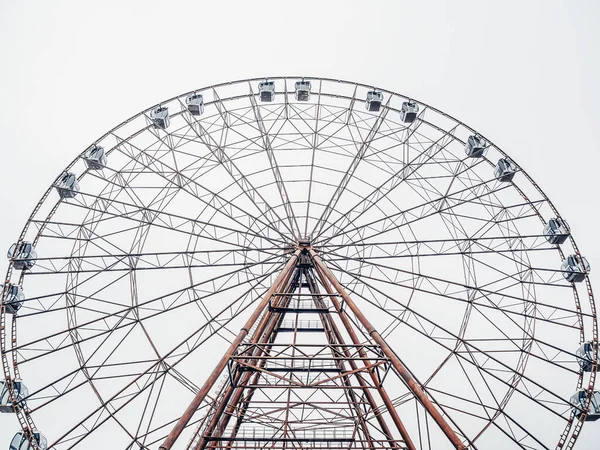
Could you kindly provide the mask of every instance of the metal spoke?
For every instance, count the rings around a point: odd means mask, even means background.
[[[30,450],[42,450],[33,433],[42,432],[53,450],[104,448],[108,438],[114,448],[242,450],[308,448],[315,450],[430,450],[441,447],[482,449],[492,443],[503,448],[572,450],[586,421],[600,417],[595,388],[598,357],[597,314],[586,261],[558,210],[522,167],[496,145],[447,113],[401,94],[358,83],[325,78],[277,77],[220,83],[174,97],[141,112],[102,135],[64,169],[33,208],[9,262],[0,305],[0,355],[4,376],[0,391],[0,410],[13,410]],[[23,399],[17,396],[21,381],[29,390]]]

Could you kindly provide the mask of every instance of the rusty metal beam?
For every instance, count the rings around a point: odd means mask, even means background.
[[[386,356],[390,359],[392,364],[411,391],[427,411],[456,449],[463,450],[466,448],[459,438],[418,384],[412,375],[389,346],[387,343],[352,300],[343,287],[337,280],[330,270],[326,267],[321,259],[312,248],[309,251],[316,266],[319,270],[320,275],[327,279],[344,300],[348,306],[367,331],[373,340],[379,345]]]
[[[240,382],[246,382],[253,376],[249,371],[248,373],[236,375],[235,385],[231,385],[220,399],[220,403],[217,407],[215,414],[207,428],[207,433],[211,436],[214,432],[215,428],[225,429],[233,415],[238,404],[243,394],[244,389],[239,389],[235,392],[236,386]],[[273,336],[275,327],[282,319],[282,315],[274,316],[278,313],[272,313],[266,308],[266,313],[263,317],[252,337],[252,343],[268,344],[270,338]],[[286,287],[293,275],[295,269],[295,264],[281,282],[279,287]],[[208,444],[210,440],[203,436],[193,450],[203,450]],[[251,353],[263,354],[267,354],[270,348],[267,344],[266,348],[255,347]],[[260,360],[258,369],[262,368],[269,357]],[[249,395],[250,400],[255,389],[251,389]],[[239,419],[233,434],[235,434],[239,424]],[[240,414],[245,414],[245,408]],[[252,356],[248,356],[244,358],[249,358]],[[286,301],[285,298],[281,301]]]
[[[385,406],[404,441],[409,450],[417,450],[408,432],[393,405],[393,403],[386,391],[380,383],[372,369],[369,371],[372,381],[383,401]],[[361,344],[347,316],[342,313],[341,306],[336,297],[333,296],[334,292],[323,273],[320,273],[320,268],[316,266],[316,272],[328,294],[332,294],[331,299],[332,303],[352,341],[358,347],[358,351],[366,367],[372,364],[367,358],[366,352],[362,349]],[[381,417],[379,414],[377,417]]]
[[[343,352],[348,358],[349,363],[352,369],[356,374],[357,379],[366,397],[369,404],[373,411],[377,411],[377,406],[375,400],[370,392],[366,383],[359,372],[359,369],[356,360],[352,359],[348,347],[340,347]],[[387,424],[381,414],[376,414],[376,419],[381,427],[386,438],[392,442],[394,448],[398,448],[398,444],[393,441],[393,437]],[[344,346],[343,337],[337,326],[329,314],[321,314],[321,316],[328,316],[323,320],[328,320],[329,324],[336,336],[339,343]],[[416,450],[407,432],[406,436],[402,435],[403,426],[400,421],[398,428],[409,449],[410,450]],[[356,346],[359,353],[363,358],[367,355],[360,347],[360,342],[354,338],[352,333],[349,333],[353,342]],[[372,371],[367,367],[371,364],[369,360],[364,360],[364,367],[371,375],[375,387],[377,388],[378,384]],[[332,302],[337,301],[334,296],[333,292],[328,284],[322,283],[327,292],[327,296],[331,296]],[[322,295],[318,291],[316,280],[311,279],[312,282],[310,288],[316,295]],[[343,322],[347,318],[342,315],[334,302],[334,306]],[[348,324],[344,323],[345,328],[348,328]],[[396,411],[390,411],[391,416]]]
[[[342,371],[347,361],[353,370],[352,372],[341,375],[341,382],[348,388],[345,390],[349,404],[351,402],[355,410],[356,417],[362,429],[368,444],[368,448],[373,448],[373,444],[374,440],[360,407],[360,403],[353,389],[349,378],[349,374],[355,373],[357,379],[362,388],[363,392],[367,397],[368,400],[372,400],[370,394],[366,388],[355,363],[350,357],[348,349],[344,349],[349,361],[336,358],[333,354],[333,350],[339,351],[338,344],[344,344],[342,337],[329,314],[320,313],[319,316],[322,322],[328,342],[332,348],[332,356]],[[305,277],[309,283],[309,290],[316,296],[318,292],[316,284],[309,273],[309,269],[303,269]],[[370,402],[370,407],[375,411],[376,405]],[[384,432],[388,432],[387,437],[391,438],[388,430],[384,427]],[[316,307],[318,300],[314,297],[313,298]]]
[[[167,437],[163,443],[159,448],[161,450],[170,450],[174,443],[179,437],[197,410],[208,393],[217,381],[219,376],[226,367],[228,361],[242,342],[262,312],[267,306],[271,297],[294,269],[300,250],[297,250],[292,256],[278,276],[257,307],[227,351],[223,356],[213,371]]]

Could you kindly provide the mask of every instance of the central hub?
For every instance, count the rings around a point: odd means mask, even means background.
[[[297,247],[302,249],[307,248],[309,248],[311,245],[311,240],[308,238],[301,238],[303,239],[299,239],[298,242]]]

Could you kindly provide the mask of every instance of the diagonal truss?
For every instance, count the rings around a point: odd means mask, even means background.
[[[229,357],[178,439],[176,447],[334,447],[345,441],[349,448],[436,448],[456,436],[469,448],[488,448],[491,441],[504,448],[572,448],[586,418],[578,417],[569,399],[580,388],[593,392],[596,372],[583,373],[575,353],[581,343],[597,340],[596,310],[589,280],[576,285],[565,280],[559,263],[570,254],[581,254],[572,238],[561,247],[548,242],[542,226],[560,214],[521,167],[513,182],[500,182],[493,173],[495,161],[508,155],[492,144],[483,158],[469,158],[464,151],[466,140],[475,130],[422,102],[417,119],[409,125],[398,117],[403,95],[383,90],[387,102],[378,113],[360,107],[370,86],[325,79],[312,79],[311,99],[294,101],[293,77],[276,78],[277,94],[272,102],[261,102],[252,88],[262,80],[245,80],[201,89],[206,110],[201,116],[188,111],[186,94],[166,101],[172,122],[167,130],[153,125],[146,110],[94,141],[106,149],[109,163],[102,171],[88,170],[80,157],[65,169],[76,174],[81,187],[76,197],[58,199],[53,185],[35,208],[19,240],[32,241],[39,253],[31,270],[8,270],[5,283],[19,284],[26,296],[17,315],[7,313],[7,289],[2,290],[0,342],[5,383],[22,378],[30,390],[23,408],[15,407],[21,429],[43,431],[52,449],[101,448],[107,432],[116,448],[157,448],[174,427],[184,406],[204,388],[194,383],[208,379],[214,364],[237,339],[240,328],[255,309],[261,311]],[[296,260],[275,291],[273,281],[291,258]],[[63,428],[46,425],[59,410]],[[564,430],[558,441],[550,430]],[[318,438],[316,428],[330,430]],[[296,243],[306,237],[311,246]]]
[[[306,241],[301,241],[296,250],[190,404],[159,448],[170,450],[215,385],[221,375],[225,381],[211,405],[199,422],[186,448],[196,450],[223,448],[232,449],[283,448],[346,449],[416,449],[414,441],[408,432],[384,384],[390,373],[398,374],[405,385],[405,396],[416,399],[456,449],[465,449],[463,442],[410,372],[352,300],[344,288]],[[356,327],[363,327],[370,339],[361,341],[359,335],[365,333]],[[357,323],[346,312],[346,308],[352,312]]]

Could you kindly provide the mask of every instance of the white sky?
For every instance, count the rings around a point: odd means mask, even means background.
[[[349,1],[258,2],[108,1],[96,2],[0,1],[0,163],[4,174],[0,180],[1,205],[0,248],[14,241],[35,204],[54,178],[75,156],[100,135],[138,111],[174,95],[222,81],[269,75],[297,75],[332,77],[368,83],[415,97],[451,114],[484,134],[513,157],[539,184],[567,220],[580,247],[592,264],[592,282],[600,278],[600,245],[597,238],[600,151],[594,135],[600,121],[600,29],[600,4],[597,0],[476,2],[412,1],[367,2]],[[587,424],[576,448],[598,449],[600,440],[600,423]],[[0,447],[7,444],[18,425],[13,415],[0,416]]]

